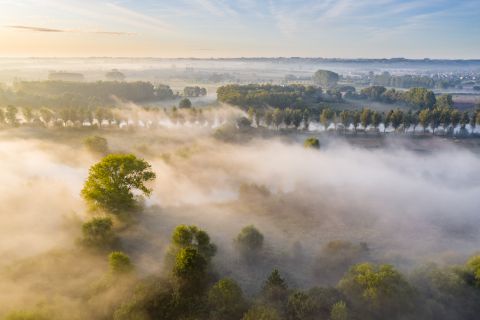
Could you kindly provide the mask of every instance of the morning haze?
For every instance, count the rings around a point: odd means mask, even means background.
[[[477,319],[480,312],[480,246],[478,209],[480,205],[480,63],[478,40],[480,5],[475,1],[366,0],[302,1],[199,0],[191,1],[20,1],[0,1],[0,218],[0,319],[11,320],[195,320],[400,320]]]

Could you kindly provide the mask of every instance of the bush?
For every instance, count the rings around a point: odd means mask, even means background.
[[[82,231],[83,237],[82,241],[84,245],[101,248],[110,248],[114,243],[116,239],[114,232],[112,230],[113,223],[110,217],[95,217],[82,225]]]
[[[125,273],[129,272],[133,269],[133,265],[132,265],[129,257],[125,253],[117,251],[110,253],[109,258],[109,266],[112,273]]]
[[[255,257],[263,247],[264,237],[252,224],[243,228],[234,240],[235,247],[237,248],[242,256],[248,260],[249,260]]]
[[[84,140],[84,144],[89,151],[93,153],[97,153],[102,155],[106,155],[109,153],[109,149],[107,140],[105,138],[98,136],[90,136],[92,137],[88,137]]]
[[[314,137],[309,137],[311,138],[307,138],[304,142],[304,146],[305,148],[318,149],[320,148],[320,143],[318,139]]]

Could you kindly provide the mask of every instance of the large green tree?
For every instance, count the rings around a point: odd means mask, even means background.
[[[156,176],[149,163],[130,154],[113,154],[107,156],[90,168],[89,175],[81,192],[83,197],[93,209],[102,209],[116,214],[121,212],[133,210],[137,207],[137,202],[135,198],[134,192],[140,192],[146,196],[150,195],[152,190],[145,185],[146,182],[154,180]]]

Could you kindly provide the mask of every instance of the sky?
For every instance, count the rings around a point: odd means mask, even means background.
[[[83,0],[0,0],[0,57],[71,57],[98,56],[171,58],[176,57],[288,57],[389,58],[393,57],[467,59],[480,57],[480,0],[256,0],[110,0],[105,1]]]

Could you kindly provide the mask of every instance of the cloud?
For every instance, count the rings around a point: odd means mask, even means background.
[[[98,31],[79,30],[62,29],[52,28],[40,27],[34,26],[16,25],[12,25],[10,26],[6,26],[7,28],[21,30],[31,31],[35,32],[54,33],[89,33],[93,34],[114,35],[119,35],[117,36],[126,35],[135,35],[135,33],[115,31],[109,31],[97,30]]]

